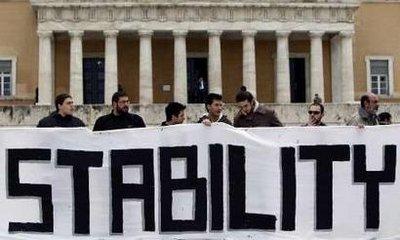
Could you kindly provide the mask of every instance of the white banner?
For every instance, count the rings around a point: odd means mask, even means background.
[[[261,239],[396,239],[400,238],[400,185],[398,180],[397,147],[400,143],[400,126],[367,127],[361,130],[355,127],[306,127],[237,129],[222,124],[209,127],[193,125],[111,131],[93,133],[86,129],[0,129],[0,239]]]

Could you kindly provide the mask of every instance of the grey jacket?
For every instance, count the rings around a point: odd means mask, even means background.
[[[365,109],[360,107],[358,111],[358,114],[352,117],[347,123],[348,126],[356,126],[360,125],[369,126],[379,125],[378,118],[376,114],[369,114],[369,113],[365,111]]]

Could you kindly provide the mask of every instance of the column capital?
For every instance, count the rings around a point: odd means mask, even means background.
[[[104,30],[104,32],[103,32],[105,37],[109,37],[114,38],[112,37],[117,37],[117,36],[119,32],[118,30]]]
[[[186,37],[187,33],[188,35],[188,30],[173,30],[173,32],[172,32],[174,37]]]
[[[309,36],[312,38],[320,38],[326,33],[323,31],[309,31]]]
[[[80,38],[84,35],[84,31],[82,30],[72,30],[74,31],[69,31],[68,33],[70,37],[73,37]]]
[[[289,36],[291,32],[292,31],[287,30],[283,30],[281,31],[276,31],[276,34],[275,32],[276,37],[280,37],[285,38]]]
[[[339,34],[339,36],[346,38],[350,38],[353,37],[354,33],[355,32],[351,30],[347,30],[345,31],[341,31]]]
[[[145,29],[141,29],[139,30],[138,31],[138,35],[141,37],[149,37],[153,36],[154,31],[153,30]]]
[[[242,30],[242,36],[245,37],[254,37],[257,33],[257,31],[255,30]]]
[[[222,35],[223,31],[221,30],[209,30],[207,31],[209,36],[213,36],[220,37]]]
[[[49,30],[40,30],[38,31],[37,32],[38,36],[41,38],[53,38],[53,31]]]

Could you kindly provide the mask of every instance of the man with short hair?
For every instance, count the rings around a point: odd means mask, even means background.
[[[321,103],[317,102],[315,102],[311,104],[308,109],[309,119],[307,123],[302,126],[326,126],[326,124],[322,122],[322,119],[324,115],[324,107]]]
[[[138,115],[129,113],[129,106],[130,102],[128,96],[123,92],[115,92],[112,97],[112,105],[113,109],[111,113],[107,115],[102,116],[96,120],[93,131],[101,131],[118,129],[133,128],[142,128],[146,126],[142,118]]]
[[[74,103],[70,95],[64,93],[56,96],[55,103],[56,111],[51,113],[48,117],[41,119],[36,127],[62,127],[66,128],[71,127],[85,127],[85,124],[78,118],[73,116],[74,109]]]
[[[377,115],[376,114],[379,107],[379,101],[378,96],[372,93],[367,93],[363,95],[362,94],[360,101],[360,106],[358,112],[358,114],[353,116],[347,123],[347,125],[354,126],[360,126],[358,127],[369,126],[377,125],[379,124]]]
[[[185,112],[186,106],[180,103],[176,102],[170,102],[165,108],[166,121],[165,121],[161,123],[161,126],[168,126],[172,125],[181,124],[185,121]]]
[[[222,100],[222,95],[214,93],[211,93],[206,96],[205,103],[205,107],[208,114],[205,115],[199,119],[198,123],[202,123],[206,125],[207,126],[211,126],[211,123],[216,122],[222,122],[227,124],[232,125],[232,122],[228,119],[226,115],[223,114],[223,106],[224,104]]]
[[[379,126],[380,125],[391,125],[392,123],[392,117],[390,113],[388,112],[383,112],[378,115]]]

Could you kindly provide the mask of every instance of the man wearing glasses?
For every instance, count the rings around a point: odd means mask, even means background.
[[[131,128],[137,128],[146,127],[144,122],[142,118],[138,115],[129,113],[129,104],[130,104],[128,96],[123,92],[115,92],[112,97],[112,105],[113,109],[111,113],[107,115],[102,116],[96,120],[93,131],[101,131],[118,129]]]
[[[326,126],[326,124],[322,122],[322,119],[324,115],[324,107],[321,103],[315,102],[309,106],[308,111],[309,116],[308,121],[307,123],[302,126]]]

